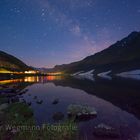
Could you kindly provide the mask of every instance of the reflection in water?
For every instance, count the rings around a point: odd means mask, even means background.
[[[24,78],[24,82],[33,82],[38,83],[39,81],[39,77],[37,76],[35,77],[26,77]]]
[[[84,80],[76,79],[71,77],[53,76],[48,76],[40,77],[27,77],[20,79],[12,80],[14,79],[8,80],[0,81],[0,83],[3,83],[11,85],[13,84],[16,88],[24,89],[28,87],[28,92],[22,96],[28,102],[32,102],[31,107],[34,112],[34,116],[38,124],[43,124],[41,123],[46,122],[53,123],[52,117],[53,113],[60,111],[65,114],[65,118],[67,115],[67,106],[70,104],[77,103],[86,104],[95,107],[97,111],[97,117],[93,120],[86,122],[80,124],[80,126],[83,130],[83,134],[86,133],[93,138],[92,130],[93,126],[95,126],[100,123],[106,123],[112,126],[114,126],[121,130],[124,135],[125,139],[129,133],[136,136],[139,132],[140,128],[140,120],[139,122],[140,114],[140,96],[139,92],[140,88],[138,82],[118,79],[113,79],[112,81],[108,80],[99,79],[95,79],[95,81]],[[55,98],[59,98],[60,102],[56,105],[51,105]],[[36,96],[39,100],[43,100],[43,103],[39,106],[34,98]],[[39,83],[41,84],[34,84]]]
[[[47,76],[47,80],[49,81],[58,80],[62,80],[64,78],[61,76]]]
[[[120,107],[122,109],[134,114],[138,118],[140,118],[140,95],[139,93],[140,89],[139,82],[134,80],[128,80],[117,78],[119,79],[113,79],[112,81],[99,78],[98,78],[93,82],[86,80],[82,80],[70,78],[69,78],[58,81],[53,81],[53,83],[57,86],[70,87],[75,89],[79,89],[84,91],[89,94],[94,95],[100,98],[110,102],[116,106]]]
[[[112,80],[112,77],[107,75],[103,75],[99,77],[109,80]]]
[[[25,80],[21,79],[11,79],[9,80],[4,80],[0,81],[0,84],[8,84],[12,83],[23,82]]]
[[[25,77],[24,80],[26,82],[41,83],[45,83],[49,81],[57,80],[61,80],[62,78],[62,76],[47,76],[41,77],[37,76],[35,77]]]
[[[27,83],[25,82],[32,83],[45,83],[51,81],[58,80],[62,80],[63,78],[63,76],[43,76],[45,77],[41,76],[42,77],[38,76],[27,76],[21,79],[12,79],[4,80],[0,80],[0,84],[8,84],[13,83],[24,82]]]
[[[137,75],[132,74],[134,75],[130,74],[125,74],[127,75],[118,75],[118,76],[128,79],[133,79],[140,80],[140,75],[136,74]]]

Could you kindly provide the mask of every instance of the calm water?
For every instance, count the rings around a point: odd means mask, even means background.
[[[52,117],[55,112],[60,112],[64,113],[65,117],[63,120],[67,119],[67,108],[69,104],[77,103],[91,106],[95,108],[97,112],[97,117],[91,120],[82,122],[79,123],[80,133],[81,131],[81,137],[87,137],[88,140],[99,139],[92,134],[94,126],[99,125],[97,124],[103,123],[111,126],[117,129],[121,132],[121,139],[127,140],[128,139],[140,139],[140,81],[131,80],[125,79],[117,79],[115,78],[111,80],[107,80],[96,78],[95,81],[76,79],[71,77],[51,76],[46,77],[27,77],[19,79],[11,80],[12,79],[6,80],[1,80],[0,83],[8,85],[15,88],[23,90],[28,89],[28,91],[22,97],[28,102],[32,102],[31,107],[33,109],[36,122],[36,124],[40,125],[44,123],[54,123],[56,122]],[[43,100],[43,104],[37,104],[33,96],[37,96],[38,99]],[[59,99],[59,103],[53,106],[52,102],[57,98]]]

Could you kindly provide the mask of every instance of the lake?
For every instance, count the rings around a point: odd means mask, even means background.
[[[83,121],[79,121],[78,126],[80,133],[80,139],[86,139],[90,140],[103,139],[93,135],[93,128],[99,124],[103,123],[112,127],[119,131],[121,135],[121,140],[134,139],[140,139],[140,81],[122,78],[115,78],[115,77],[111,80],[104,79],[95,77],[95,80],[89,80],[76,78],[72,77],[54,76],[38,76],[34,77],[26,77],[15,79],[9,79],[1,80],[0,84],[8,85],[9,87],[13,87],[22,91],[26,91],[26,93],[21,96],[20,100],[26,100],[26,102],[31,102],[31,107],[34,113],[34,117],[37,125],[41,125],[47,123],[53,124],[57,122],[57,121],[53,119],[53,113],[60,112],[64,114],[64,118],[60,122],[68,119],[67,114],[67,109],[70,104],[78,104],[87,105],[95,108],[97,112],[97,117],[89,120]],[[42,104],[37,104],[37,99],[42,100]],[[52,104],[57,99],[60,101],[56,104]]]

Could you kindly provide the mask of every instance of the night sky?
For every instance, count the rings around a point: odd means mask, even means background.
[[[37,67],[51,67],[57,64],[61,64],[76,61],[82,59],[87,56],[95,53],[105,48],[126,36],[131,32],[140,30],[140,0],[0,0],[0,50],[4,51],[13,55],[23,60],[26,64]]]

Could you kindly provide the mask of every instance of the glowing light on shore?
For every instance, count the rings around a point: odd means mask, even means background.
[[[30,71],[26,71],[23,73],[28,74],[35,74],[39,72],[32,70],[28,70]]]
[[[11,71],[4,69],[0,69],[0,73],[5,74],[36,74],[40,72],[32,70],[22,72],[12,71]]]

